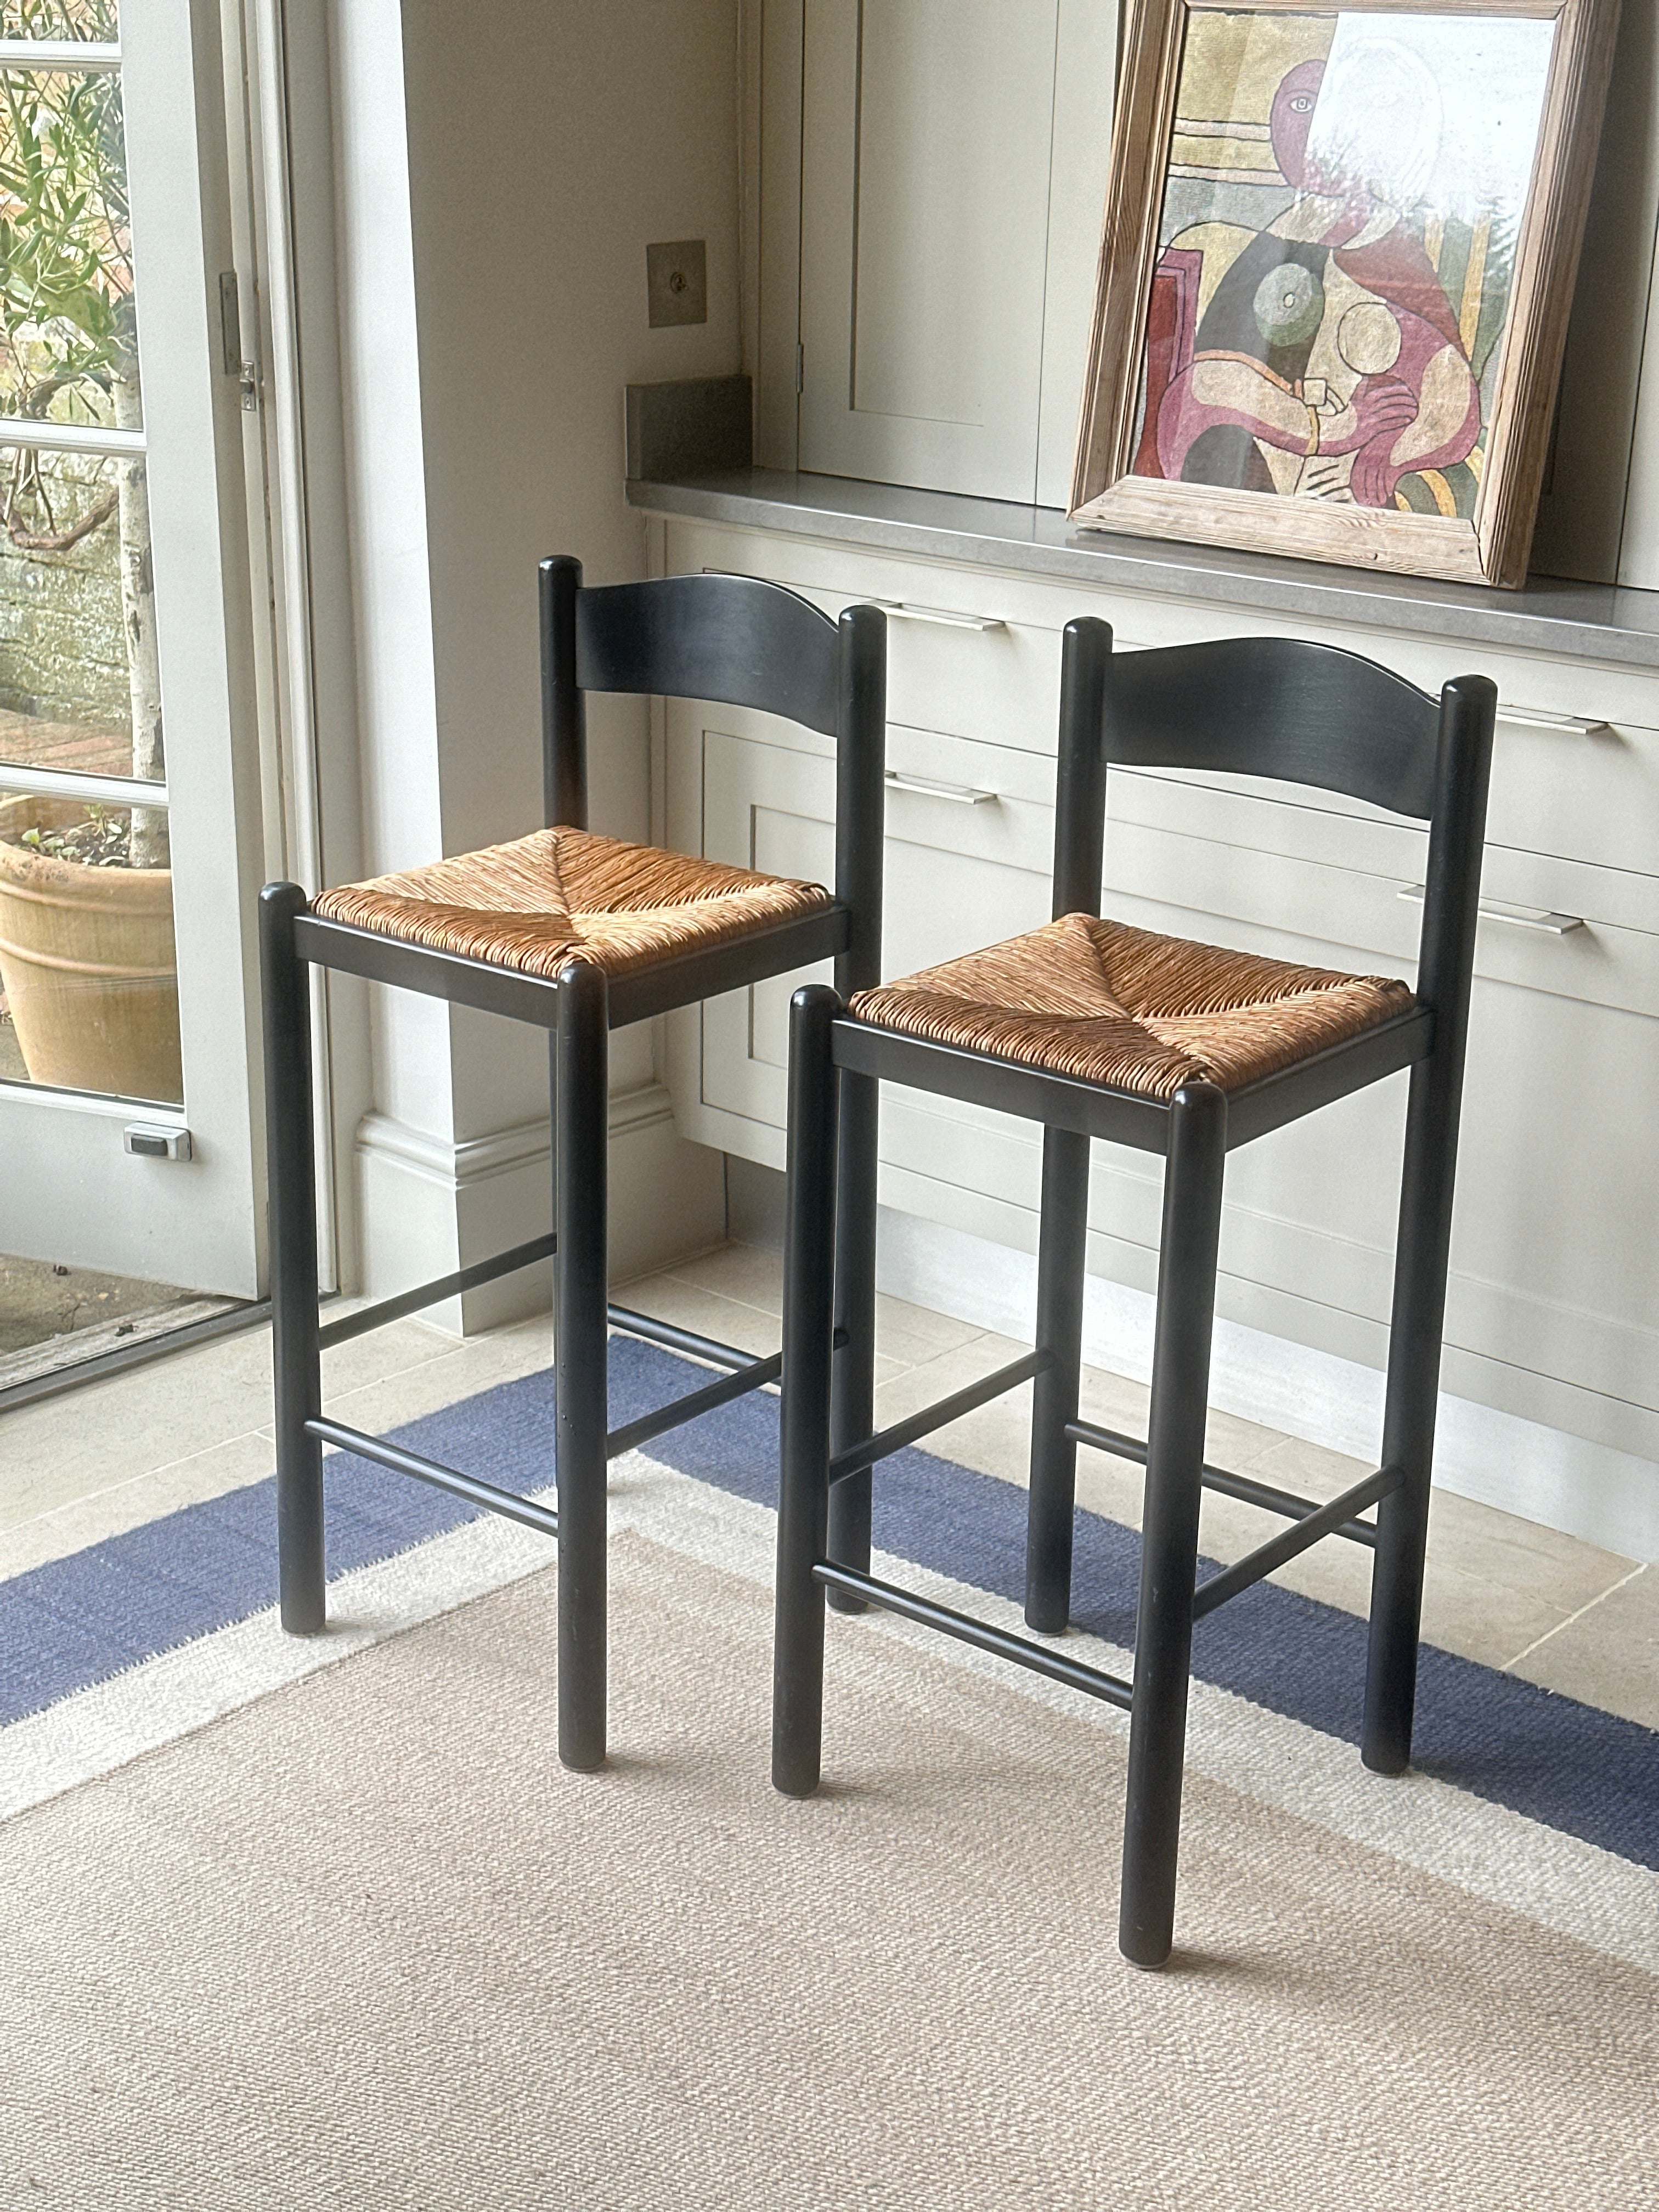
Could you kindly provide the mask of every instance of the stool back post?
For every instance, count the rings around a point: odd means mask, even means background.
[[[1078,1415],[1085,1279],[1090,1139],[1077,1131],[1050,1127],[1043,1130],[1035,1346],[1048,1360],[1034,1379],[1028,1501],[1024,1613],[1028,1625],[1043,1633],[1060,1634],[1069,1622],[1074,1530],[1076,1444],[1066,1431]],[[1075,913],[1100,916],[1103,865],[1109,687],[1113,667],[1113,633],[1106,622],[1085,617],[1068,623],[1063,634],[1057,770],[1052,919]]]
[[[1449,681],[1442,691],[1435,792],[1425,880],[1417,994],[1436,1010],[1435,1059],[1450,1052],[1460,1079],[1465,1045],[1479,907],[1480,885],[1497,704],[1497,689],[1488,678],[1468,676]]]
[[[844,610],[837,624],[836,895],[848,907],[854,921],[849,945],[836,963],[836,988],[843,1000],[881,981],[882,913],[884,829],[885,615],[873,605],[860,605]]]
[[[836,856],[834,889],[851,915],[849,942],[835,963],[836,990],[842,1000],[881,981],[884,873],[886,617],[878,608],[861,604],[843,610],[837,624]],[[874,1320],[876,1290],[879,1085],[872,1079],[844,1073],[838,1078],[839,1124],[836,1146],[834,1326],[842,1340],[832,1360],[831,1447],[836,1450],[870,1433],[874,1425]],[[828,1498],[826,1551],[837,1563],[869,1571],[873,1481],[867,1469],[839,1485]],[[863,1610],[862,1601],[835,1591],[829,1601],[838,1611]]]
[[[1100,915],[1103,865],[1110,684],[1113,673],[1113,632],[1109,623],[1091,617],[1070,621],[1063,632],[1052,920],[1071,913]]]
[[[582,565],[571,556],[556,556],[544,560],[538,566],[544,811],[545,826],[587,827],[587,787],[585,697],[577,680],[577,599],[581,588]]]
[[[1403,1484],[1379,1503],[1361,1758],[1375,1771],[1398,1773],[1408,1764],[1413,1719],[1423,1578],[1462,1098],[1497,693],[1488,678],[1464,676],[1443,688],[1416,993],[1436,1013],[1432,1051],[1412,1068],[1397,1244],[1382,1466],[1401,1470]]]

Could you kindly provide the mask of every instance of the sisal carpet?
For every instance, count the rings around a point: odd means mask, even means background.
[[[0,1740],[0,2205],[167,2212],[516,2212],[544,2206],[780,2208],[1364,2208],[1369,2212],[1639,2207],[1652,2200],[1659,2022],[1659,1881],[1649,1732],[1577,1738],[1625,1771],[1584,1776],[1587,1816],[1559,1826],[1504,1800],[1500,1760],[1467,1779],[1367,1777],[1338,1733],[1292,1713],[1294,1669],[1267,1703],[1212,1679],[1194,1687],[1177,1959],[1163,1977],[1132,1974],[1115,1954],[1115,1882],[1127,1722],[889,1620],[830,1620],[825,1792],[797,1805],[767,1785],[770,1515],[760,1499],[635,1455],[616,1471],[612,1642],[614,1762],[599,1777],[566,1775],[553,1753],[554,1583],[533,1535],[452,1514],[412,1537],[367,1505],[346,1519],[331,1636],[301,1645],[235,1600],[236,1561],[255,1549],[230,1504],[198,1523],[213,1571],[188,1571],[186,1516],[169,1516],[170,1581],[140,1546],[21,1591],[38,1662]],[[97,1655],[121,1559],[150,1563],[149,1655],[112,1667]],[[992,1534],[977,1588],[939,1565],[884,1558],[880,1571],[1002,1620]],[[1523,1793],[1563,1790],[1560,1759],[1520,1716]],[[515,1384],[482,1401],[511,1459]],[[53,1618],[76,1640],[80,1686],[46,1629]],[[1079,1651],[1111,1665],[1110,1643],[1090,1633]]]

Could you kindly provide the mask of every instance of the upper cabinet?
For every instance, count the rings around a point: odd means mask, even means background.
[[[756,457],[762,465],[1054,507],[1067,503],[1109,167],[1118,15],[1112,0],[746,0],[745,362],[757,382]],[[1534,573],[1659,588],[1659,301],[1653,283],[1659,187],[1659,0],[1626,0],[1565,365],[1559,419],[1533,551]]]
[[[1659,221],[1659,6],[1655,0],[1625,0],[1564,362],[1558,415],[1533,547],[1534,574],[1659,588],[1659,346],[1654,343],[1655,224]]]
[[[1110,135],[1115,21],[1109,10],[1073,0],[805,0],[765,8],[767,104],[759,125],[764,185],[760,226],[773,234],[765,264],[787,286],[791,272],[775,234],[795,216],[799,316],[763,315],[772,341],[761,363],[760,458],[772,465],[1028,502],[1064,503],[1075,434]],[[793,84],[787,58],[792,46],[800,59]],[[797,385],[798,410],[778,390]]]

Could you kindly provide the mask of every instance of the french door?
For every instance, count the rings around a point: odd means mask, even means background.
[[[234,1297],[258,1292],[250,896],[262,872],[259,756],[253,708],[244,459],[242,387],[226,179],[225,100],[216,9],[204,0],[0,0],[0,1255]]]

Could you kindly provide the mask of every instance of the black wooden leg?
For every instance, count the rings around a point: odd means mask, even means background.
[[[788,1171],[784,1302],[780,1501],[776,1577],[772,1781],[784,1795],[809,1796],[818,1784],[821,1761],[824,1592],[813,1571],[827,1541],[834,1297],[837,1087],[831,1057],[831,1025],[841,1003],[832,990],[822,985],[802,988],[792,1003],[788,1107]]]
[[[594,1770],[605,1763],[606,1705],[608,1009],[605,976],[597,966],[578,961],[561,971],[554,1068],[556,1468],[558,1515],[558,1748],[562,1763],[580,1771]]]
[[[1404,1484],[1380,1501],[1374,1565],[1362,1754],[1364,1765],[1384,1774],[1403,1771],[1411,1757],[1423,1579],[1449,1249],[1459,1085],[1437,1054],[1413,1067],[1407,1129],[1389,1353],[1382,1465],[1401,1471]]]
[[[837,1151],[835,1285],[835,1322],[847,1340],[835,1352],[832,1370],[831,1448],[836,1452],[865,1440],[874,1430],[874,1389],[878,1082],[872,1078],[842,1073],[839,1079],[840,1125]],[[839,1563],[868,1572],[871,1553],[872,1475],[867,1470],[837,1485],[830,1496],[827,1555]],[[863,1599],[832,1589],[827,1596],[831,1608],[849,1613],[866,1610]]]
[[[305,894],[294,884],[267,884],[258,901],[265,1092],[281,1622],[290,1634],[315,1634],[326,1626],[322,1447],[304,1425],[321,1413],[311,1036],[307,969],[294,951],[294,921],[307,907]]]
[[[1077,1419],[1085,1271],[1090,1139],[1074,1132],[1049,1128],[1044,1131],[1036,1334],[1036,1346],[1052,1354],[1053,1364],[1034,1379],[1024,1618],[1032,1629],[1059,1634],[1069,1621],[1074,1512],[1076,1444],[1065,1435],[1066,1425]]]
[[[1226,1128],[1225,1095],[1200,1083],[1183,1088],[1173,1102],[1165,1176],[1143,1532],[1143,1553],[1134,1671],[1119,1938],[1122,1954],[1134,1965],[1155,1968],[1166,1962],[1172,1943],[1197,1546]]]

